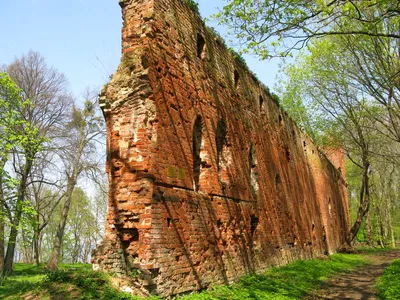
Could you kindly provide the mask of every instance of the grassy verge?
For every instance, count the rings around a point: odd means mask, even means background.
[[[99,272],[92,272],[90,264],[66,264],[60,265],[60,270],[53,272],[47,272],[43,270],[42,266],[38,267],[24,264],[16,264],[14,272],[8,277],[0,281],[0,299],[23,299],[27,297],[37,299],[82,299],[127,300],[135,300],[140,299],[114,289],[110,284],[108,276]]]
[[[382,276],[378,279],[377,283],[377,287],[379,291],[380,296],[384,299],[391,300],[400,299],[400,259],[396,260],[390,265],[386,268]]]
[[[326,279],[338,273],[349,271],[355,267],[366,264],[366,256],[354,254],[335,254],[326,259],[318,259],[306,261],[297,261],[282,267],[273,268],[262,275],[251,275],[243,277],[238,283],[230,286],[216,286],[207,291],[188,295],[178,298],[186,300],[200,300],[227,299],[231,300],[254,299],[299,299],[308,292],[321,286]],[[111,287],[108,277],[102,273],[92,272],[90,265],[77,264],[69,265],[61,265],[60,271],[45,273],[42,268],[28,265],[16,264],[14,274],[0,283],[0,299],[22,299],[28,295],[37,299],[82,299],[135,300],[139,298],[118,291]]]
[[[20,264],[16,264],[13,274],[5,279],[0,279],[0,299],[4,299],[8,296],[13,296],[13,298],[17,299],[17,295],[19,295],[32,290],[44,279],[45,275],[42,271],[41,267],[34,266],[30,265]]]
[[[226,299],[232,300],[253,299],[299,299],[308,292],[321,286],[326,279],[338,273],[351,271],[354,267],[365,265],[366,261],[364,257],[360,255],[350,254],[335,254],[326,259],[322,260],[318,259],[306,261],[297,261],[282,267],[273,268],[263,275],[244,276],[239,283],[229,286],[217,286],[208,291],[196,294],[189,295],[181,298],[187,300],[203,300]]]

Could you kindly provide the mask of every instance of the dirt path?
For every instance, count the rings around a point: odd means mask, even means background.
[[[379,299],[377,292],[375,288],[375,283],[377,279],[383,272],[386,266],[387,266],[394,260],[400,258],[400,250],[394,250],[368,256],[370,257],[370,264],[366,266],[358,268],[347,274],[343,274],[333,278],[327,282],[325,286],[322,289],[315,291],[311,294],[306,296],[303,300],[320,299],[363,299],[361,300]]]

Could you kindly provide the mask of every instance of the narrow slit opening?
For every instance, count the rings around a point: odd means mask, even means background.
[[[259,222],[259,218],[257,216],[253,215],[251,215],[251,235],[254,236],[254,234],[258,226]]]
[[[239,86],[240,78],[239,74],[237,70],[235,70],[234,73],[234,82],[235,88],[238,88]]]
[[[218,171],[220,171],[222,166],[222,158],[224,146],[227,144],[226,140],[227,130],[225,121],[221,118],[217,123],[216,134],[216,138],[215,136],[216,141],[217,159],[217,167]]]
[[[192,144],[193,148],[192,150],[193,156],[193,170],[194,190],[198,192],[199,186],[199,182],[201,166],[201,159],[200,154],[202,139],[202,120],[200,116],[198,116],[195,121],[193,128],[193,135],[192,133],[193,140]]]

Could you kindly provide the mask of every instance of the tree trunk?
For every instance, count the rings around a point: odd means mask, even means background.
[[[5,248],[4,240],[5,236],[4,235],[5,231],[4,214],[4,200],[2,182],[2,178],[0,178],[0,273],[1,273],[4,267],[4,246]]]
[[[27,235],[25,234],[26,232],[22,230],[21,232],[22,242],[22,248],[21,246],[22,252],[22,263],[29,264],[31,264],[33,261],[32,245],[30,245]]]
[[[8,243],[7,250],[4,262],[3,273],[3,275],[7,275],[11,273],[13,269],[13,264],[15,249],[17,236],[18,234],[18,227],[13,224],[11,227]]]
[[[363,171],[362,180],[359,199],[360,203],[357,212],[357,217],[347,236],[347,246],[352,247],[354,240],[358,233],[361,226],[363,220],[365,216],[369,210],[370,203],[369,180],[369,174],[368,176],[369,168],[369,163],[365,158],[363,161]]]
[[[5,209],[4,204],[5,198],[4,200],[3,181],[3,171],[0,175],[0,276],[3,271],[4,267],[5,251]],[[5,165],[6,161],[3,157],[0,162],[0,170],[3,170]]]
[[[387,207],[388,227],[388,231],[390,235],[391,241],[391,247],[394,248],[396,247],[394,231],[393,226],[392,218],[391,213],[391,208],[390,201],[389,199],[387,203]]]
[[[16,210],[13,221],[11,225],[11,228],[8,243],[7,250],[5,258],[3,270],[3,274],[8,274],[12,272],[13,268],[13,263],[17,238],[18,234],[18,227],[22,216],[23,204],[25,199],[27,179],[31,169],[33,161],[31,159],[27,159],[22,176],[21,175],[21,180],[19,184],[17,193]]]
[[[36,216],[36,223],[33,227],[34,233],[33,235],[34,261],[37,266],[41,265],[40,264],[41,256],[42,236],[42,232],[43,230],[47,225],[46,221],[44,224],[40,225],[40,217],[38,213]]]
[[[368,246],[372,246],[373,244],[372,232],[371,217],[371,213],[369,209],[368,212],[366,214],[366,226],[367,240],[367,244]]]
[[[388,181],[386,186],[385,184],[384,202],[385,200],[384,211],[384,221],[383,225],[384,237],[385,242],[391,243],[390,244],[390,245],[393,249],[395,246],[395,239],[393,225],[392,214],[391,216],[392,204],[393,198],[397,198],[393,195],[393,179],[397,177],[395,177],[396,166],[393,165],[390,173],[387,177]],[[388,241],[390,238],[390,242]]]
[[[79,238],[77,234],[75,229],[74,236],[75,241],[72,254],[72,261],[75,263],[77,263],[79,259],[80,246],[79,245]]]
[[[5,253],[4,248],[4,222],[2,216],[0,219],[0,273],[1,275],[1,270],[3,270],[4,266],[4,251]]]
[[[33,239],[34,255],[34,259],[36,266],[39,266],[40,264],[40,245],[39,247],[40,233],[38,227],[39,226],[35,226],[35,229]]]
[[[396,244],[394,232],[392,225],[390,223],[390,227],[389,231],[390,229],[391,241],[391,247],[394,248],[396,247]]]
[[[54,270],[58,269],[59,259],[61,253],[61,249],[64,233],[69,211],[72,198],[72,193],[74,189],[76,184],[76,179],[77,177],[74,173],[74,177],[68,179],[67,189],[66,196],[63,209],[62,214],[53,243],[53,250],[50,256],[49,263],[48,261],[47,268],[50,270]]]

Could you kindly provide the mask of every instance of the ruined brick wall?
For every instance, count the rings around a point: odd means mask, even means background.
[[[121,276],[134,275],[134,281],[151,292],[166,296],[204,288],[212,284],[231,283],[246,273],[260,272],[272,266],[333,252],[344,243],[349,224],[348,207],[345,183],[340,173],[328,159],[296,125],[271,97],[267,89],[227,50],[223,44],[181,0],[121,0],[124,23],[122,34],[122,57],[120,66],[108,85],[103,89],[100,100],[107,124],[108,151],[107,168],[110,183],[109,210],[104,241],[95,251],[93,261],[95,269],[101,269]]]

